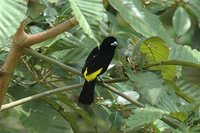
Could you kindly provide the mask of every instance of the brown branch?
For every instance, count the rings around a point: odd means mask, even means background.
[[[2,69],[4,68],[0,68],[0,76],[3,76],[6,72]]]
[[[32,35],[28,35],[24,30],[25,24],[24,22],[21,23],[14,36],[13,40],[13,44],[9,52],[4,64],[3,64],[2,68],[5,72],[5,74],[1,75],[0,76],[0,107],[1,107],[5,95],[7,91],[8,85],[12,75],[20,59],[23,54],[23,50],[25,47],[29,47],[35,44],[46,40],[50,38],[54,37],[63,32],[69,29],[78,24],[78,23],[75,18],[71,18],[70,20],[62,23],[46,31]]]
[[[24,43],[26,35],[24,31],[24,22],[22,22],[20,26],[17,30],[16,34],[14,36],[13,41],[13,45],[10,50],[4,64],[3,64],[2,68],[5,72],[5,74],[1,75],[0,78],[0,108],[3,102],[4,97],[7,91],[8,85],[11,78],[12,74],[14,71],[19,61],[22,54],[22,48],[20,44],[23,43]]]
[[[74,16],[73,18],[69,19],[69,20],[58,25],[48,30],[32,35],[27,35],[27,41],[24,45],[25,47],[29,47],[30,46],[41,42],[56,36],[77,25],[78,23],[78,22],[75,18]]]
[[[11,78],[12,74],[14,71],[16,67],[18,62],[19,62],[21,54],[23,53],[19,52],[16,51],[19,51],[15,49],[17,49],[16,47],[12,47],[10,50],[10,52],[9,52],[6,60],[3,66],[2,65],[2,69],[6,72],[2,75],[1,74],[0,81],[0,106],[2,105],[4,97],[7,91],[8,85]]]

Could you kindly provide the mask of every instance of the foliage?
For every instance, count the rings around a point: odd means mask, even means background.
[[[27,9],[27,3],[28,2],[19,0],[13,1],[1,0],[0,3],[1,3],[0,8],[0,13],[1,11],[0,18],[1,22],[0,27],[0,46],[3,47],[2,45],[9,42],[9,38],[15,33],[17,29],[12,27],[18,27],[21,21],[25,18]]]
[[[5,41],[11,42],[11,38],[16,31],[19,24],[24,18],[27,25],[25,31],[30,34],[35,34],[46,30],[74,16],[80,24],[71,29],[53,38],[32,46],[32,48],[39,53],[49,57],[55,61],[63,63],[80,71],[89,52],[100,43],[103,38],[109,35],[113,35],[117,37],[119,44],[112,66],[102,77],[103,80],[112,80],[116,78],[125,78],[127,81],[109,84],[122,92],[133,91],[140,96],[138,101],[143,104],[146,108],[138,108],[135,104],[124,102],[117,102],[118,95],[98,84],[96,87],[95,102],[90,106],[86,107],[78,103],[77,100],[81,88],[63,92],[44,97],[1,112],[0,117],[0,133],[9,133],[13,132],[20,133],[26,132],[29,133],[59,133],[106,132],[112,133],[129,132],[181,132],[199,132],[199,126],[200,116],[199,112],[200,86],[199,82],[200,78],[200,47],[199,43],[200,27],[200,2],[196,0],[102,0],[30,0],[28,4],[24,1],[0,0],[1,3],[0,8],[1,15],[0,34],[1,46],[0,59],[2,63],[7,55],[8,48],[12,46]],[[75,84],[83,83],[82,77],[71,72],[63,70],[52,62],[46,61],[33,55],[24,55],[13,76],[4,103],[9,103],[28,96],[64,86],[69,86]]]

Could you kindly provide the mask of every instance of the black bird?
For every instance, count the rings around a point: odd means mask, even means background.
[[[117,41],[115,37],[109,36],[111,37],[106,37],[101,44],[100,47],[97,47],[93,49],[87,58],[85,62],[85,64],[82,70],[83,77],[85,78],[85,82],[83,86],[83,88],[79,97],[79,102],[83,104],[90,105],[94,100],[94,90],[97,76],[98,76],[104,73],[107,69],[110,63],[113,58],[117,44]]]

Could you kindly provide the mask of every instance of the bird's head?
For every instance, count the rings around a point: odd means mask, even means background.
[[[116,48],[117,44],[118,46],[117,39],[115,37],[111,36],[105,38],[100,46],[100,48]]]

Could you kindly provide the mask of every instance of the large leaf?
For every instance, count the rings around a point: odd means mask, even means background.
[[[184,34],[189,30],[191,26],[191,22],[189,16],[185,10],[181,5],[180,7],[178,7],[174,14],[173,19],[173,27],[177,35],[179,36]]]
[[[58,94],[55,96],[59,99],[55,100],[53,97],[53,99],[47,98],[46,97],[42,99],[46,102],[52,107],[60,113],[58,114],[61,114],[64,119],[69,122],[73,130],[73,132],[79,133],[81,132],[80,130],[81,126],[79,125],[80,121],[79,122],[80,118],[79,115],[83,117],[85,121],[89,122],[87,123],[92,123],[92,121],[90,117],[86,111],[82,110],[81,109],[81,108],[76,105],[72,100],[67,98],[67,95],[66,95],[62,93],[63,94]],[[60,110],[61,106],[63,109],[64,110]]]
[[[2,44],[6,42],[4,41],[8,41],[9,37],[11,37],[16,31],[19,26],[21,21],[25,18],[26,14],[27,6],[27,1],[25,0],[0,0],[0,22],[0,45],[4,45]]]
[[[111,4],[121,15],[130,25],[131,27],[139,33],[146,37],[157,36],[161,37],[162,39],[166,41],[169,46],[174,43],[172,39],[166,32],[160,21],[157,16],[154,15],[149,12],[143,8],[138,0],[109,0],[109,1]]]
[[[98,31],[99,31],[97,27],[99,27],[101,21],[102,21],[104,13],[104,10],[103,5],[101,0],[69,0],[70,4],[71,2],[71,7],[77,20],[78,20],[80,27],[82,27],[84,31],[89,37],[93,39],[98,43],[97,33],[98,34],[99,34]]]
[[[200,64],[200,52],[198,50],[194,49],[192,50],[190,46],[185,45],[185,46],[180,45],[176,45],[175,47],[174,45],[170,52],[169,59],[172,60],[178,60],[192,63],[196,64]]]
[[[200,13],[200,7],[199,9],[200,5],[200,1],[198,0],[191,0],[187,2],[189,3],[185,5],[196,15],[196,16],[199,23],[200,25],[200,16],[199,11]]]
[[[42,133],[49,132],[47,133],[63,132],[63,133],[67,132],[71,133],[72,131],[71,127],[67,121],[53,109],[44,102],[41,100],[35,100],[21,106],[22,107],[19,106],[15,108],[18,112],[18,115],[20,115],[20,119],[19,119],[23,128],[27,130],[24,131],[32,133],[33,132]],[[14,86],[10,87],[8,92],[13,98],[14,99],[19,99],[26,96],[32,95],[31,91],[31,87],[27,90],[21,86],[15,84]],[[36,89],[34,86],[34,89],[39,90],[39,88]]]
[[[152,37],[144,41],[140,48],[140,51],[145,54],[149,64],[151,64],[159,62],[166,61],[168,59],[169,53],[169,48],[168,48],[163,40],[157,37]],[[152,70],[161,70],[162,74],[164,79],[173,79],[175,76],[176,71],[176,67],[174,66],[157,66],[155,67],[151,67]]]
[[[69,33],[65,33],[65,37],[62,39],[58,41],[53,45],[49,48],[49,52],[50,56],[52,56],[59,60],[60,60],[65,63],[70,64],[68,63],[75,64],[73,63],[77,64],[82,65],[89,52],[94,48],[94,45],[92,44],[96,43],[91,39],[90,39],[84,35],[80,36],[79,38],[74,36],[73,35]]]
[[[154,108],[148,107],[144,108],[140,108],[135,110],[133,115],[132,115],[125,121],[127,126],[131,128],[132,128],[146,124],[148,124],[155,121],[160,118],[165,114],[169,114],[169,112],[162,110]]]
[[[180,91],[189,98],[190,98],[190,101],[189,102],[195,101],[199,101],[200,99],[200,87],[196,85],[189,83],[186,81],[182,79],[182,80],[177,81],[177,83],[176,83],[179,90]]]
[[[136,87],[138,88],[138,92],[142,95],[140,96],[143,97],[150,103],[154,105],[158,103],[163,96],[166,95],[166,90],[165,92],[166,87],[162,84],[164,83],[162,79],[159,78],[159,76],[151,72],[147,72],[133,73],[130,69],[126,69],[127,74],[130,80],[134,82]]]
[[[25,129],[22,125],[20,121],[20,113],[19,113],[15,110],[13,109],[8,110],[3,112],[1,112],[0,117],[4,119],[1,119],[0,122],[0,133],[23,133],[21,132],[26,130]],[[5,97],[4,102],[12,101],[11,96],[9,94]]]

